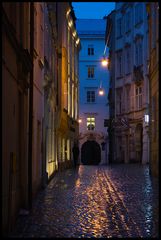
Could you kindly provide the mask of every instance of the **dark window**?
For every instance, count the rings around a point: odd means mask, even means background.
[[[87,91],[87,102],[93,102],[91,103],[95,102],[95,91]]]
[[[94,78],[94,67],[88,67],[88,78]]]
[[[94,55],[94,48],[92,47],[88,47],[88,55]]]
[[[93,45],[89,45],[88,48],[88,55],[94,55],[94,49]]]

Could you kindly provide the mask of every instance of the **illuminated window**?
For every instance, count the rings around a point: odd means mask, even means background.
[[[95,128],[95,118],[94,117],[90,117],[88,118],[87,119],[87,130],[94,130]]]
[[[94,103],[95,101],[95,91],[87,91],[87,102],[90,103]]]

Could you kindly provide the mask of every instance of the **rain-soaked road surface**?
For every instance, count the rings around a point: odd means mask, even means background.
[[[148,166],[143,166],[135,164],[118,164],[120,165],[100,166],[86,166],[80,165],[78,169],[69,169],[59,173],[52,179],[47,188],[39,193],[33,204],[33,209],[28,216],[21,216],[18,220],[14,231],[9,237],[55,237],[53,238],[64,237],[68,238],[73,237],[77,238],[90,237],[103,238],[116,237],[158,237],[158,185],[157,180],[149,178],[149,171]]]

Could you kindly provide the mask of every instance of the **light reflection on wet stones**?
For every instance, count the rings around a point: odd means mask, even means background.
[[[146,166],[142,166],[134,164],[129,165],[102,166],[80,166],[78,171],[71,169],[59,173],[49,184],[46,189],[40,192],[33,204],[33,209],[29,215],[30,216],[22,217],[18,220],[15,230],[11,236],[22,237],[30,237],[34,236],[39,237],[75,237],[79,238],[88,237],[104,238],[115,237],[150,237],[157,236],[157,204],[158,193],[156,189],[156,182],[152,183]]]

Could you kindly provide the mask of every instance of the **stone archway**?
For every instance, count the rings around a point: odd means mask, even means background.
[[[137,124],[135,131],[135,142],[136,158],[136,162],[141,163],[142,163],[142,159],[143,145],[143,129],[142,124]]]
[[[82,145],[81,152],[81,160],[82,164],[89,165],[98,165],[101,161],[101,149],[99,145],[96,141],[92,140],[92,141],[87,140],[89,141],[87,141]]]

